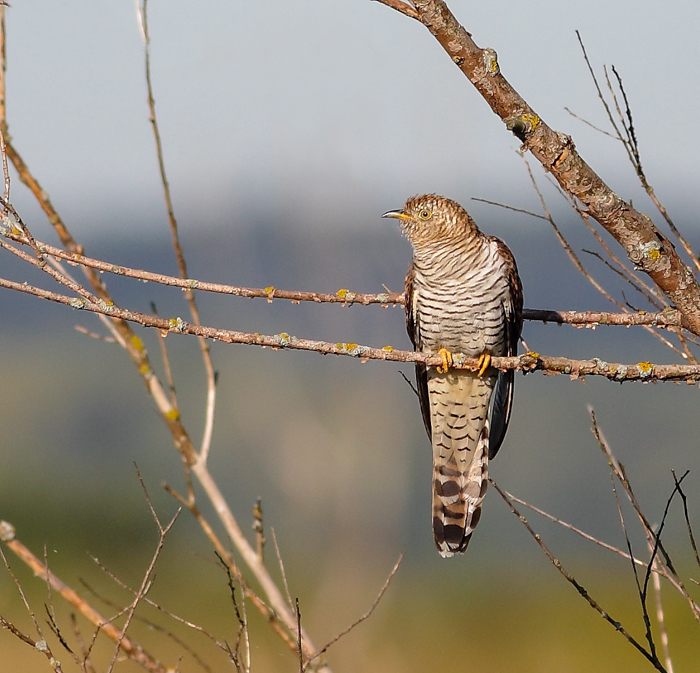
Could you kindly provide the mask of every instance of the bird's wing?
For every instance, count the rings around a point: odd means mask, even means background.
[[[420,326],[415,311],[414,282],[414,272],[413,265],[411,265],[405,279],[405,294],[406,326],[409,337],[416,351],[420,351],[422,347],[420,335]],[[423,419],[427,434],[431,438],[432,436],[428,390],[428,383],[426,366],[417,362],[415,368],[417,390]]]
[[[522,309],[523,303],[522,288],[515,260],[511,252],[505,244],[498,239],[494,239],[497,244],[499,253],[504,259],[508,268],[508,278],[509,296],[503,304],[504,336],[507,356],[512,356],[517,354],[518,343],[522,329]],[[491,402],[490,415],[490,435],[489,456],[490,460],[496,455],[505,436],[510,418],[513,397],[514,379],[514,369],[499,372]]]

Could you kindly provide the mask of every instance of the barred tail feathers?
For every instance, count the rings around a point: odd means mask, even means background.
[[[478,377],[474,372],[456,371],[440,374],[433,370],[427,375],[430,398],[434,472],[433,479],[433,528],[435,544],[442,557],[448,557],[466,550],[470,537],[480,518],[482,502],[487,488],[489,441],[488,409],[494,382],[494,377]]]

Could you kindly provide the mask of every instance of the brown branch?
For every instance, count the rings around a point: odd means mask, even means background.
[[[623,465],[616,459],[598,425],[594,410],[589,406],[592,423],[591,430],[601,450],[607,458],[608,464],[623,488],[641,523],[648,545],[652,548],[657,549],[663,561],[659,566],[662,574],[686,600],[696,620],[700,623],[700,606],[692,599],[680,578],[662,542],[643,512],[635,495]],[[677,487],[680,487],[680,481],[676,480]]]
[[[561,563],[552,553],[542,540],[540,535],[535,532],[525,518],[515,507],[512,502],[491,477],[489,481],[499,494],[512,512],[521,522],[540,547],[546,556],[565,579],[574,586],[578,592],[601,617],[610,624],[659,671],[666,673],[666,671],[657,657],[653,656],[623,627],[621,623],[615,620],[600,606],[580,583],[565,569]]]
[[[37,241],[38,248],[43,254],[65,259],[69,264],[78,265],[99,271],[180,288],[188,290],[197,290],[251,298],[263,298],[271,302],[275,299],[284,299],[294,302],[309,301],[319,303],[338,303],[343,305],[360,304],[377,304],[386,305],[396,303],[403,303],[403,293],[360,294],[341,288],[335,294],[311,292],[282,290],[271,286],[266,288],[248,288],[207,282],[189,278],[175,277],[119,265],[87,257],[80,253],[75,253]],[[17,234],[7,233],[6,237],[18,243],[29,244],[29,240]]]
[[[443,0],[413,0],[419,19],[431,32],[453,61],[468,78],[493,110],[541,163],[546,171],[550,172],[565,191],[584,205],[589,213],[619,242],[634,265],[647,273],[682,314],[682,325],[696,335],[700,335],[700,289],[691,271],[677,255],[671,242],[657,230],[649,218],[639,212],[613,192],[579,155],[571,138],[550,128],[513,88],[500,72],[495,51],[477,46],[467,31],[460,25]]]
[[[635,564],[646,568],[648,564],[624,551],[605,542],[562,520],[526,501],[515,496],[509,492],[504,490],[504,492],[511,500],[524,506],[584,538],[603,548],[613,552],[618,555],[631,561]],[[654,572],[660,573],[659,569],[655,569]]]
[[[292,640],[275,612],[259,597],[249,588],[233,558],[221,542],[211,526],[196,505],[192,492],[187,500],[167,484],[163,484],[164,489],[191,512],[212,544],[218,557],[235,576],[240,585],[245,598],[249,598],[267,621],[289,647],[292,651],[296,651],[296,643]]]
[[[346,306],[357,304],[365,305],[376,304],[383,306],[405,303],[403,293],[389,292],[374,294],[354,293],[344,288],[333,294],[327,293],[287,290],[272,287],[264,288],[253,288],[214,283],[189,278],[185,279],[127,267],[91,258],[38,242],[39,249],[47,255],[64,259],[70,264],[84,266],[100,271],[164,285],[249,298],[263,298],[270,302],[278,298],[298,303],[304,301],[319,303],[336,303]],[[621,326],[648,325],[659,327],[681,327],[681,314],[671,308],[659,313],[640,312],[635,314],[609,312],[559,311],[536,309],[524,309],[523,315],[526,320],[586,326],[611,325]],[[17,242],[27,244],[21,236],[8,235],[7,237]]]
[[[145,59],[145,74],[148,94],[149,118],[153,130],[159,169],[171,233],[172,244],[174,249],[181,278],[188,278],[186,262],[179,236],[178,225],[175,215],[169,183],[167,177],[163,149],[156,112],[156,107],[151,76],[150,59],[150,38],[148,26],[148,0],[143,0],[143,4],[139,10],[139,18],[144,43]],[[214,416],[216,397],[216,378],[210,352],[209,345],[205,339],[198,339],[203,359],[207,382],[207,397],[206,401],[204,430],[200,452],[203,456],[208,455],[213,434]],[[196,303],[194,292],[191,287],[184,290],[185,299],[188,304],[193,321],[196,325],[201,323],[199,312]]]
[[[106,322],[121,346],[126,350],[157,405],[179,451],[192,463],[196,460],[196,453],[188,434],[177,413],[168,400],[152,367],[144,344],[134,332],[127,322],[107,313],[102,314],[108,317],[117,319]],[[10,141],[7,141],[7,154],[18,173],[21,181],[30,189],[53,226],[66,249],[78,256],[82,255],[83,249],[73,238],[60,216],[53,206],[47,192],[42,188]],[[105,307],[109,307],[112,302],[111,296],[96,269],[84,266],[84,272],[95,293],[102,301]]]
[[[2,521],[0,525],[2,532],[2,540],[13,553],[32,570],[35,575],[49,583],[52,589],[60,594],[63,598],[109,638],[115,642],[127,656],[147,670],[157,673],[166,673],[166,667],[148,653],[135,641],[121,634],[120,630],[103,617],[95,610],[78,594],[61,580],[37,557],[15,537],[14,528],[10,523]]]
[[[308,661],[302,672],[307,668],[309,663],[324,653],[334,644],[350,632],[361,623],[370,617],[379,604],[391,581],[398,570],[404,556],[403,552],[393,567],[375,599],[369,609],[361,616],[333,638],[316,654]]]
[[[398,11],[414,19],[419,19],[418,14],[414,8],[401,0],[375,0]]]
[[[418,352],[397,350],[390,346],[376,348],[354,343],[333,343],[300,338],[284,333],[272,335],[263,335],[200,325],[188,324],[179,317],[167,319],[126,310],[113,305],[87,303],[84,299],[62,295],[29,285],[0,278],[0,286],[26,293],[58,303],[154,328],[174,334],[189,334],[227,343],[254,345],[276,349],[304,350],[329,355],[340,355],[358,358],[362,360],[382,360],[398,362],[418,362],[436,366],[442,363],[440,356]],[[525,372],[538,371],[553,374],[567,374],[573,379],[585,376],[603,376],[614,381],[681,381],[694,382],[700,380],[700,365],[665,365],[642,362],[634,364],[609,363],[597,358],[589,360],[576,360],[559,356],[543,356],[537,353],[529,352],[519,356],[492,358],[491,363],[494,368],[521,370]],[[456,353],[453,359],[455,368],[478,370],[480,361]]]

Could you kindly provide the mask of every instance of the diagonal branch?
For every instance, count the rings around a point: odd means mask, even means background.
[[[551,129],[515,90],[500,72],[495,51],[478,47],[469,34],[458,22],[443,0],[412,0],[419,19],[431,32],[453,61],[468,78],[493,110],[505,123],[508,128],[553,176],[565,191],[584,205],[589,213],[617,240],[635,266],[646,272],[683,315],[682,325],[696,335],[700,335],[700,288],[691,271],[677,255],[671,242],[656,228],[648,217],[640,213],[611,190],[578,153],[571,137]]]
[[[166,673],[166,667],[143,649],[140,645],[127,636],[121,634],[120,630],[103,617],[72,589],[61,580],[39,559],[23,544],[15,536],[14,527],[7,522],[0,522],[0,538],[14,554],[29,567],[36,576],[48,582],[53,590],[61,594],[63,598],[109,638],[119,644],[119,648],[133,660],[138,663],[146,670],[156,673]]]
[[[666,670],[656,656],[645,649],[623,626],[620,622],[612,618],[576,579],[573,575],[568,572],[543,542],[541,536],[534,531],[524,516],[520,514],[506,494],[493,479],[489,478],[489,481],[499,494],[512,512],[521,522],[559,572],[578,592],[601,617],[610,624],[661,673],[666,673]]]

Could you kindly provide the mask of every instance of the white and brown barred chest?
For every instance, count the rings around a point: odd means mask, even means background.
[[[413,268],[414,273],[412,302],[415,325],[418,332],[418,342],[422,351],[435,352],[442,348],[476,358],[486,351],[495,356],[505,355],[507,350],[505,330],[505,310],[512,302],[507,261],[501,256],[495,241],[484,238],[467,242],[457,249],[453,246],[423,250],[414,255]]]

